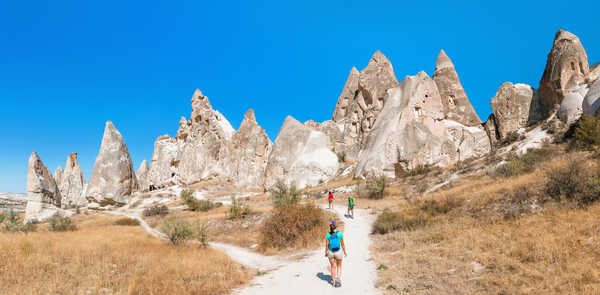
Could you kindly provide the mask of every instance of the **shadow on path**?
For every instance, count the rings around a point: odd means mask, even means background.
[[[318,272],[316,276],[320,279],[326,282],[331,285],[331,275],[327,275],[322,272]]]

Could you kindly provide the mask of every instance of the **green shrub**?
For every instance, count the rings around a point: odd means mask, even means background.
[[[142,213],[145,217],[155,216],[157,215],[164,216],[168,214],[169,212],[169,210],[167,206],[165,205],[155,205],[151,207],[144,209]]]
[[[398,213],[390,211],[389,209],[386,209],[378,216],[373,225],[372,233],[377,234],[385,234],[390,232],[399,230],[403,231],[407,231],[414,230],[427,224],[427,219],[421,215],[417,215],[413,217],[406,217]]]
[[[387,177],[382,175],[382,176],[375,177],[371,178],[367,181],[367,184],[366,197],[370,199],[382,199],[385,195],[384,193],[386,188],[388,187],[388,182]]]
[[[289,205],[296,204],[300,201],[300,191],[296,187],[295,182],[292,182],[288,187],[282,179],[279,179],[272,190],[272,198],[273,206],[276,208]]]
[[[136,226],[140,225],[140,221],[139,220],[134,218],[125,217],[119,219],[114,222],[115,225],[124,226]]]
[[[264,221],[261,230],[261,246],[265,248],[270,247],[280,249],[288,248],[293,246],[305,238],[313,231],[327,228],[327,221],[323,210],[309,204],[305,205],[293,204],[276,209],[273,215]]]
[[[196,199],[193,195],[193,191],[189,190],[183,190],[181,193],[181,198],[191,211],[200,211],[205,212],[218,207],[222,206],[222,203],[218,202],[214,202],[209,200]]]
[[[545,143],[541,148],[529,149],[524,155],[513,155],[503,164],[497,167],[495,171],[498,176],[508,177],[515,176],[534,171],[542,161],[546,161],[554,157],[554,155],[558,152],[557,148]]]
[[[578,121],[575,127],[573,137],[573,144],[578,148],[586,150],[593,150],[600,145],[600,119],[596,117],[592,116],[588,116],[584,115]]]
[[[185,218],[178,216],[171,216],[164,219],[161,228],[163,232],[168,238],[170,242],[174,245],[178,245],[184,243],[193,236],[194,233],[190,224]]]
[[[231,206],[229,212],[229,219],[240,219],[244,218],[248,215],[250,214],[250,210],[248,206],[242,203],[236,198],[232,196]]]
[[[565,200],[572,201],[578,204],[579,206],[584,207],[600,199],[600,167],[590,167],[581,160],[570,160],[565,166],[554,168],[547,172],[545,190],[548,195],[556,201]]]
[[[76,225],[73,222],[70,217],[64,216],[59,215],[61,214],[56,213],[56,214],[52,216],[49,220],[50,227],[50,231],[73,231],[77,229]]]

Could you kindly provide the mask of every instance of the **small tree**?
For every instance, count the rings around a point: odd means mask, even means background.
[[[574,142],[575,146],[581,149],[589,150],[593,150],[595,147],[600,145],[600,119],[596,118],[596,117],[584,115],[580,119],[577,123],[574,133]]]
[[[272,197],[273,207],[277,208],[289,205],[296,204],[300,201],[300,192],[297,188],[295,182],[292,182],[288,187],[282,179],[279,179],[275,185],[272,192]]]
[[[168,238],[173,245],[178,245],[186,242],[193,235],[193,231],[191,226],[189,222],[185,218],[178,216],[172,216],[165,218],[161,227],[162,230]]]
[[[231,205],[229,215],[229,219],[238,219],[245,218],[250,212],[250,211],[249,207],[244,204],[241,203],[238,199],[233,196],[232,197]]]
[[[368,182],[367,185],[367,189],[368,193],[367,197],[373,199],[382,199],[384,196],[384,192],[388,185],[387,177],[383,175],[380,176],[371,178]]]

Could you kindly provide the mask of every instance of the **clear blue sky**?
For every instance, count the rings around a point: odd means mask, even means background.
[[[454,62],[468,96],[481,118],[485,120],[490,112],[489,101],[503,81],[522,82],[537,87],[556,31],[561,27],[578,35],[586,48],[591,64],[600,61],[599,23],[592,12],[600,10],[599,1],[578,1],[576,9],[563,1],[478,1],[474,2],[398,1],[284,1],[76,1],[1,1],[0,9],[0,191],[25,192],[28,156],[36,150],[52,172],[59,165],[64,166],[67,155],[73,151],[78,152],[85,177],[89,178],[100,144],[105,121],[112,120],[125,138],[136,169],[142,160],[151,158],[155,137],[164,134],[175,135],[180,116],[189,117],[191,109],[189,101],[195,89],[199,88],[209,97],[214,108],[222,112],[237,130],[246,109],[253,108],[259,122],[274,141],[285,116],[291,115],[302,121],[310,119],[321,121],[329,119],[351,67],[363,68],[375,50],[381,50],[392,62],[399,80],[423,70],[432,75],[438,51],[443,47]]]

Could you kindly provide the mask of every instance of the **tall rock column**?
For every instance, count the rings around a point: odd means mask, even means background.
[[[148,164],[146,160],[143,160],[138,169],[136,173],[136,178],[138,182],[140,192],[141,191],[149,190],[149,168]]]
[[[27,189],[27,195],[28,201],[25,214],[25,222],[40,222],[46,220],[58,211],[57,209],[61,207],[62,196],[61,195],[54,178],[43,163],[37,153],[33,152],[29,159],[28,166]]]
[[[130,155],[122,136],[111,121],[107,121],[99,153],[96,159],[90,180],[88,184],[85,196],[89,202],[95,202],[101,204],[116,204],[121,205],[127,203],[131,194],[137,190],[138,186]]]
[[[83,206],[87,205],[87,202],[83,196],[85,183],[84,176],[81,168],[79,165],[77,157],[77,153],[73,152],[67,158],[63,175],[62,180],[59,186],[64,199],[63,204],[70,207],[77,206]]]

